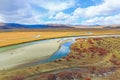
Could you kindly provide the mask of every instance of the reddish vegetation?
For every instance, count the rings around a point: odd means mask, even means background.
[[[81,69],[83,68],[80,69],[74,70],[69,70],[56,73],[54,73],[44,74],[46,73],[39,75],[40,76],[33,80],[74,80],[72,79],[79,80],[92,80],[90,76],[93,76],[89,74],[93,74],[92,73],[96,75],[102,74],[100,75],[104,75],[104,73],[116,71],[117,67],[105,67],[101,68],[95,67],[90,67],[86,68]]]
[[[107,54],[109,51],[105,49],[94,46],[90,47],[87,49],[92,52],[97,53],[98,51],[99,56],[103,56]]]
[[[84,80],[91,80],[91,78],[87,78]]]
[[[54,60],[55,63],[59,62],[57,61],[59,60]]]
[[[111,56],[114,58],[116,58],[116,55],[114,54]]]
[[[19,75],[17,76],[12,77],[12,80],[24,80],[24,77]]]
[[[76,41],[78,42],[82,42],[86,40],[83,38],[77,38]]]
[[[87,52],[88,51],[85,47],[82,51],[83,52]]]
[[[72,73],[73,72],[69,72],[65,71],[67,72],[61,72],[57,74],[57,77],[62,79],[60,80],[67,79],[73,79],[72,75],[71,77]]]
[[[109,61],[115,65],[120,65],[120,61],[117,59],[116,55],[113,54],[110,60]]]
[[[78,52],[79,54],[87,52],[98,53],[99,53],[100,56],[106,55],[109,51],[103,48],[97,47],[90,44],[94,44],[94,40],[101,40],[101,38],[94,38],[92,39],[88,39],[87,41],[91,46],[87,48],[84,47],[84,49],[82,45],[84,44],[82,43],[77,42],[78,45],[80,45],[80,47],[77,47],[76,44],[74,44],[71,46],[71,50],[75,52]],[[78,39],[76,40],[80,40],[82,39]],[[81,50],[81,48],[82,48],[82,49]]]
[[[68,56],[64,59],[66,59],[66,61],[70,61],[70,57]]]
[[[94,44],[94,43],[90,38],[88,41],[89,44]]]
[[[71,67],[71,61],[73,64],[74,60],[76,62],[75,64],[75,68],[77,64],[78,65],[90,63],[94,62],[92,63],[96,62],[94,61],[95,59],[100,57],[101,60],[101,57],[104,57],[108,55],[108,52],[109,54],[111,50],[109,49],[108,44],[106,49],[106,44],[102,44],[104,45],[102,46],[98,44],[102,42],[98,40],[102,40],[102,38],[96,38],[90,39],[86,39],[86,42],[85,39],[78,39],[80,38],[76,39],[76,42],[71,45],[70,50],[71,50],[70,54],[65,57],[64,57],[61,59],[56,60],[53,62],[57,62],[68,61],[68,65],[69,63]],[[114,67],[106,67],[102,68],[98,66],[97,67],[93,66],[95,67],[90,67],[90,69],[88,70],[83,71],[85,70],[83,70],[79,71],[81,70],[67,71],[59,72],[55,74],[52,74],[59,80],[71,80],[75,79],[80,80],[93,80],[90,78],[92,78],[90,74],[94,74],[100,76],[98,75],[105,76],[106,76],[107,72],[114,72],[116,68]],[[118,55],[117,57],[114,53],[110,59],[109,57],[106,62],[110,62],[109,61],[113,64],[115,65],[113,66],[120,65],[120,60],[119,62]],[[115,52],[111,52],[113,53]],[[107,41],[106,42],[107,44]],[[96,61],[97,63],[97,60]]]
[[[33,80],[56,80],[56,75],[52,74],[42,74],[44,75],[40,75],[40,77],[36,79]]]
[[[102,38],[93,38],[93,40],[102,40]]]
[[[64,80],[73,80],[74,78],[78,79],[83,78],[82,75],[80,71],[62,71],[64,72],[60,72],[55,74],[46,74],[40,75],[40,77],[34,80],[57,80],[55,79]]]
[[[84,44],[83,46],[84,42],[82,43],[80,43],[86,39],[84,39],[79,38],[75,40],[77,41],[71,45],[70,50],[71,48],[71,53],[65,57],[61,58],[67,61],[72,61],[74,59],[83,59],[81,58],[86,57],[85,54],[89,55],[89,58],[93,58],[96,54],[101,57],[102,55],[102,57],[106,55],[109,51],[103,48],[95,46],[94,44],[94,40],[101,40],[101,38],[87,39],[87,42],[89,46],[87,48]],[[63,61],[59,59],[54,61],[55,63]]]

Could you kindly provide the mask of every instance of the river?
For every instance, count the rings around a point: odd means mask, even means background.
[[[81,38],[98,37],[120,37],[120,35],[102,35],[98,36],[84,36],[70,37],[62,38],[52,39],[37,41],[31,42],[15,45],[4,47],[0,48],[0,70],[8,69],[13,68],[17,66],[23,65],[22,66],[22,67],[27,66],[32,66],[45,63],[47,62],[54,61],[56,59],[62,58],[63,57],[69,54],[70,52],[70,47],[73,42],[74,44],[75,39],[77,38]]]

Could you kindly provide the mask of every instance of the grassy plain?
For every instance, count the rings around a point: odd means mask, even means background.
[[[120,62],[119,48],[120,38],[106,38],[99,41],[95,41],[94,45],[93,43],[92,45],[91,41],[89,45],[88,42],[81,43],[77,42],[75,46],[80,44],[84,45],[88,44],[88,47],[86,49],[90,47],[90,50],[87,50],[87,52],[83,52],[89,55],[83,55],[81,56],[85,56],[85,58],[79,57],[78,58],[78,54],[75,54],[75,52],[72,53],[68,56],[59,60],[52,62],[35,66],[23,68],[20,68],[12,70],[6,70],[0,71],[0,80],[17,80],[19,79],[17,78],[21,78],[20,80],[24,80],[22,78],[23,77],[24,79],[25,80],[29,80],[27,78],[34,76],[39,75],[42,73],[45,73],[50,71],[59,70],[65,68],[71,68],[71,69],[75,67],[99,67],[97,68],[112,66],[119,66],[120,64],[119,60]],[[1,47],[4,46],[16,44],[26,42],[37,40],[41,40],[45,39],[54,38],[70,36],[74,36],[89,35],[97,35],[114,34],[120,34],[120,30],[118,29],[82,29],[68,30],[62,29],[60,30],[49,30],[25,31],[18,31],[4,32],[0,32],[0,45]],[[101,47],[110,51],[110,52],[107,53],[103,58],[97,55],[92,56],[95,58],[90,58],[92,54],[91,47],[92,46],[96,46]],[[94,80],[109,80],[111,79],[101,79],[101,77],[96,78],[98,79],[91,79]],[[95,47],[92,47],[93,48],[97,51],[102,48],[99,48]],[[111,80],[116,80],[118,80],[113,78],[114,76],[113,74],[112,77],[113,76]],[[74,50],[75,47],[74,47],[70,49],[73,50]],[[107,78],[112,76],[111,75],[110,74]],[[77,48],[83,50],[79,47],[77,47]],[[37,80],[41,80],[39,79],[34,79]],[[91,31],[92,33],[92,34],[90,33]],[[104,50],[102,49],[103,51],[104,53]],[[89,52],[90,52],[90,54],[88,54]],[[95,52],[98,53],[100,53],[99,52]],[[73,58],[71,57],[72,55],[73,57]],[[116,73],[114,72],[113,72],[114,74]],[[86,58],[88,59],[85,59]],[[99,75],[99,72],[98,73]]]
[[[19,30],[14,30],[6,32],[2,31],[0,31],[0,47],[5,46],[16,44],[26,42],[38,40],[40,40],[54,38],[63,37],[70,36],[74,36],[89,35],[95,35],[110,34],[120,34],[120,30],[118,29],[50,29],[46,30],[30,30],[32,31],[26,30],[21,31]]]

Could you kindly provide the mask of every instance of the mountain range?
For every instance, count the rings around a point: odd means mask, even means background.
[[[112,29],[120,29],[120,25],[70,25],[56,24],[40,24],[28,25],[24,24],[12,23],[0,23],[0,30],[7,29],[48,29],[52,28],[53,29],[66,28],[99,28]]]
[[[65,25],[51,24],[40,24],[28,25],[15,23],[0,23],[0,29],[40,29],[53,28],[72,28],[72,27]]]

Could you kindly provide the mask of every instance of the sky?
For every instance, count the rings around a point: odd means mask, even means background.
[[[9,23],[13,23],[30,24],[63,24],[80,25],[107,25],[116,24],[120,24],[120,0],[0,0],[0,22]]]

